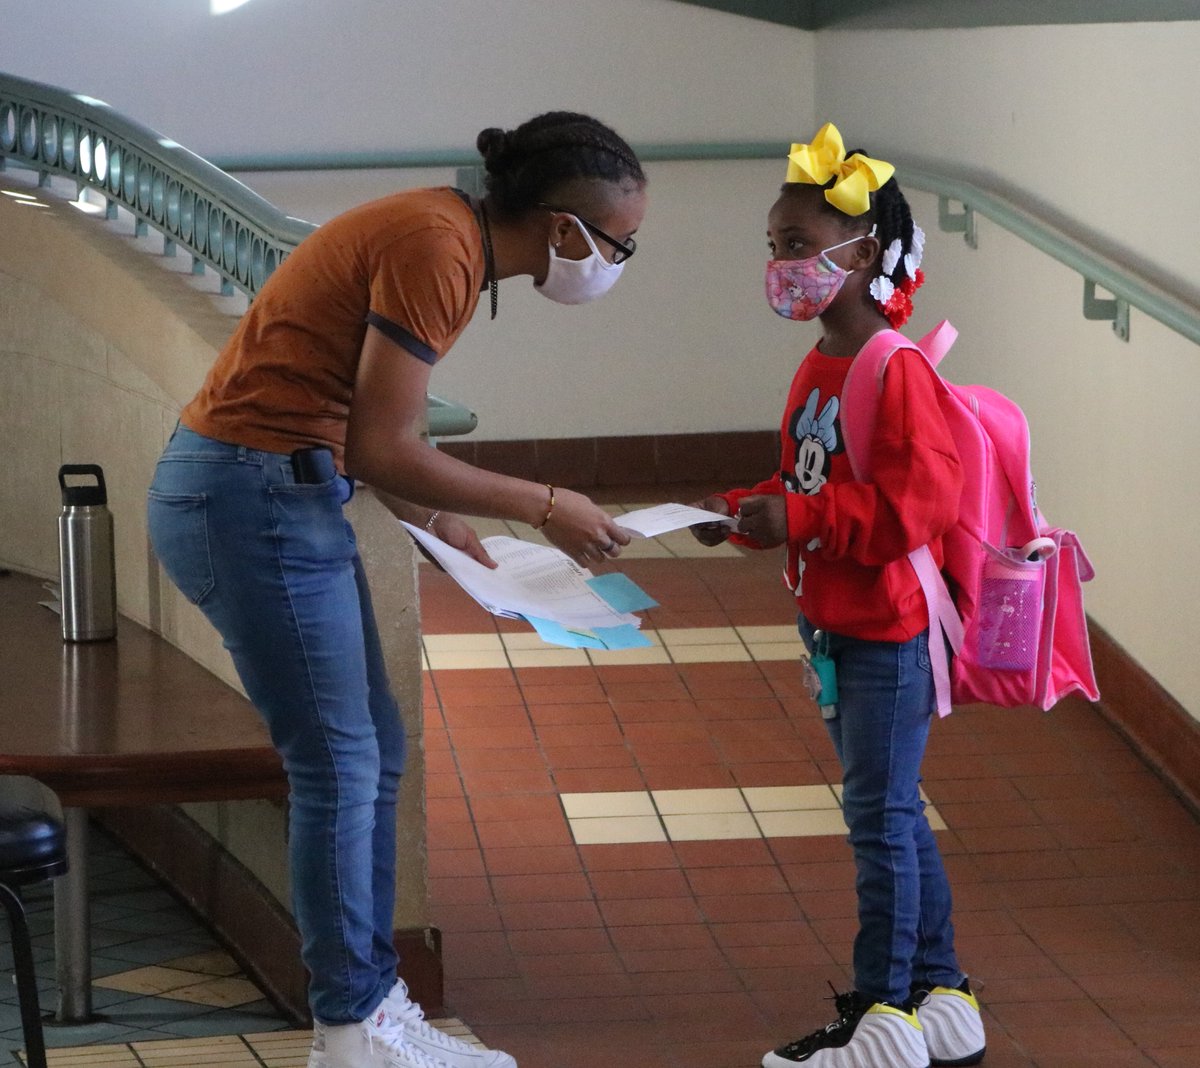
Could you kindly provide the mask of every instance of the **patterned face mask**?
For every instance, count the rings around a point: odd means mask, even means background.
[[[836,297],[850,271],[841,269],[825,253],[860,240],[863,234],[849,240],[827,248],[812,257],[799,260],[769,260],[766,269],[766,294],[768,302],[774,311],[782,317],[797,321],[810,321],[824,312]]]

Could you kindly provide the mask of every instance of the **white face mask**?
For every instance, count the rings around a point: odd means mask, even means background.
[[[602,256],[587,229],[575,216],[569,216],[586,239],[592,254],[580,260],[567,259],[557,255],[553,245],[549,245],[549,265],[546,276],[541,285],[535,284],[535,289],[544,296],[560,304],[583,304],[597,299],[608,292],[622,272],[625,263],[612,264]]]

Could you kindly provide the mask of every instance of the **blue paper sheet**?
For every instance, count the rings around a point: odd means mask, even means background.
[[[618,612],[634,612],[657,607],[658,603],[624,574],[614,572],[593,577],[586,580],[587,584]]]
[[[624,649],[648,647],[654,644],[633,625],[600,628],[590,631],[572,629],[553,621],[530,616],[526,618],[543,641],[552,644],[573,648],[608,649]]]

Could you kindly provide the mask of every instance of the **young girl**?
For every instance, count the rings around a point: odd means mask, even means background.
[[[925,600],[906,554],[927,543],[940,565],[942,536],[956,520],[962,479],[955,444],[936,402],[931,371],[917,352],[902,349],[889,362],[882,386],[869,483],[854,482],[841,433],[839,395],[854,356],[878,330],[901,327],[911,313],[911,296],[924,280],[919,268],[924,240],[887,163],[844,150],[838,130],[829,123],[809,145],[793,145],[785,186],[768,215],[767,299],[777,314],[796,321],[821,320],[823,335],[801,363],[792,384],[782,424],[782,460],[778,474],[749,490],[734,490],[705,499],[700,506],[739,518],[735,541],[754,548],[787,547],[787,580],[798,601],[800,634],[813,659],[814,690],[842,768],[844,814],[856,863],[859,924],[853,955],[855,990],[836,997],[837,1021],[765,1055],[763,1068],[908,1068],[979,1063],[986,1047],[979,1009],[954,951],[949,883],[919,795],[920,770],[934,705]],[[700,541],[715,545],[729,534],[720,524],[693,528]]]

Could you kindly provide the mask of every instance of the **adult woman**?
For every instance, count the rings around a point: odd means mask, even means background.
[[[487,562],[480,540],[456,512],[528,522],[581,564],[617,555],[628,538],[606,513],[581,494],[477,469],[428,447],[421,439],[430,370],[465,328],[485,288],[495,316],[498,279],[530,274],[541,292],[559,302],[578,303],[600,296],[618,277],[645,209],[645,176],[633,152],[612,130],[586,115],[552,111],[508,132],[489,128],[477,138],[489,177],[482,202],[448,188],[407,191],[355,208],[315,231],[265,284],[193,400],[160,460],[149,496],[150,531],[156,551],[172,579],[220,630],[251,700],[264,716],[289,775],[292,892],[316,1024],[311,1068],[428,1068],[431,1058],[459,1068],[512,1066],[508,1054],[486,1054],[431,1029],[397,977],[392,939],[395,800],[404,751],[403,732],[384,669],[369,595],[351,530],[340,512],[356,478],[380,491],[394,512]]]

